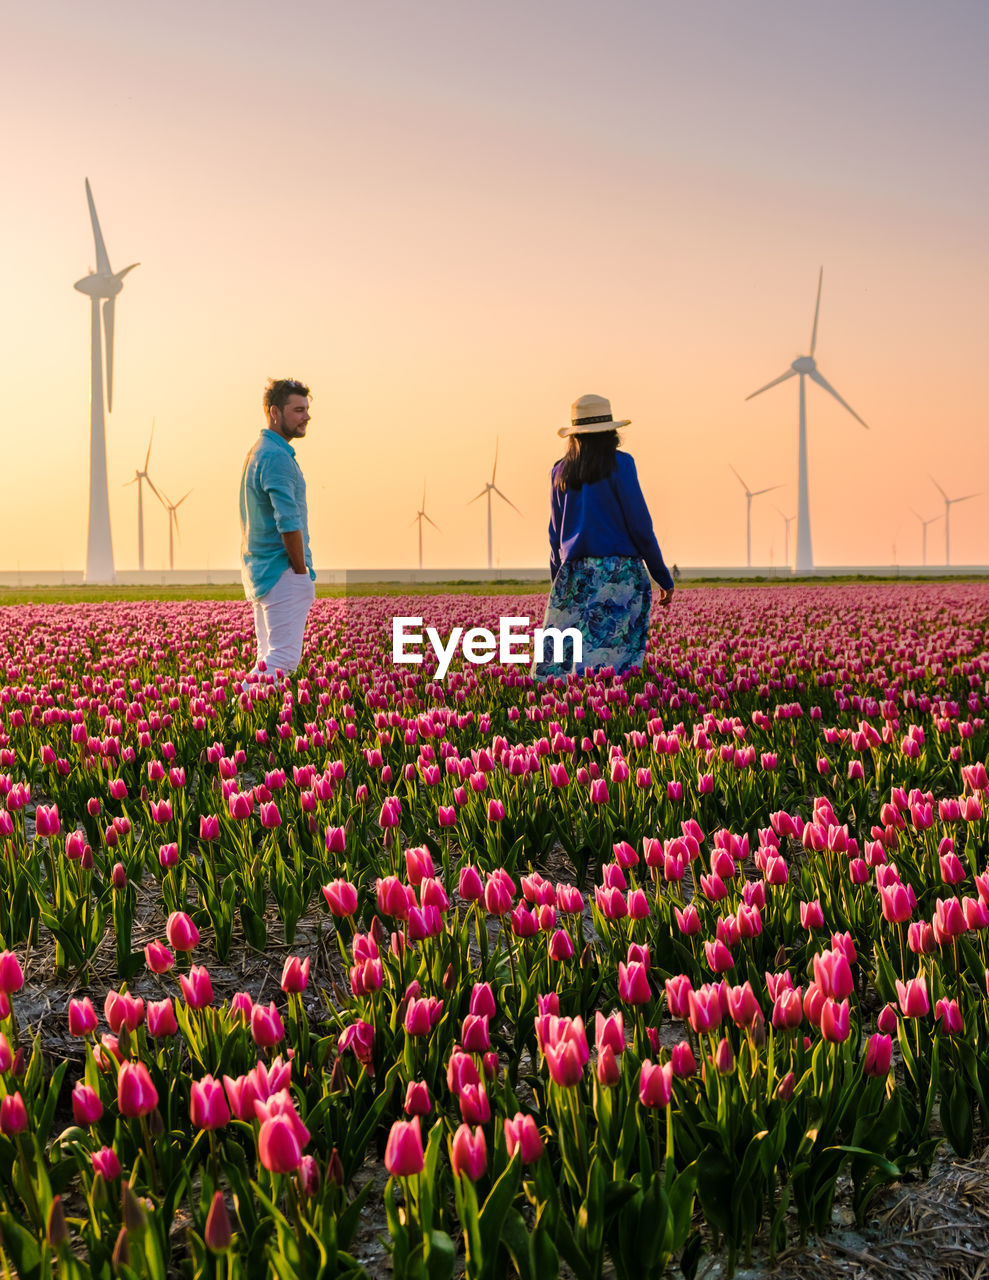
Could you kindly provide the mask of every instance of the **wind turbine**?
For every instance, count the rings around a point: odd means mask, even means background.
[[[818,370],[814,355],[816,344],[823,271],[821,266],[809,355],[796,358],[784,373],[748,396],[748,400],[794,376],[799,376],[798,510],[797,515],[797,541],[795,570],[799,573],[813,570],[814,566],[810,526],[807,451],[806,404],[805,381],[808,377],[831,395],[867,430],[869,426],[844,400]]]
[[[493,491],[519,514],[523,514],[519,510],[495,484],[495,478],[498,454],[498,441],[496,437],[496,447],[491,480],[485,486],[475,498],[470,500],[467,506],[487,495],[487,530],[488,568],[493,570],[492,516],[492,502],[491,495]]]
[[[747,567],[751,567],[751,506],[753,498],[783,486],[777,484],[757,491],[750,491],[746,483],[734,467],[729,464],[730,469],[739,481],[745,493],[747,501],[746,516]]]
[[[945,522],[945,565],[950,566],[950,509],[952,505],[980,496],[981,491],[956,498],[949,499],[944,490],[929,473],[929,477],[941,494],[945,504],[944,518]]]
[[[103,363],[102,340],[105,333],[106,353],[106,390],[107,410],[112,411],[114,321],[115,298],[122,288],[122,280],[138,263],[133,264],[116,273],[112,271],[102,235],[88,178],[85,186],[96,249],[97,269],[75,283],[74,288],[91,298],[91,425],[88,535],[85,583],[113,583],[114,564],[108,500],[103,385]],[[103,300],[101,331],[100,306]]]
[[[785,562],[788,569],[790,568],[789,549],[789,532],[790,526],[795,518],[794,516],[787,516],[777,507],[776,509],[784,522],[785,528]]]
[[[138,487],[138,535],[139,557],[139,568],[142,572],[145,568],[144,557],[143,502],[143,481],[147,482],[151,490],[162,503],[167,506],[158,490],[154,485],[148,473],[148,466],[153,439],[154,425],[153,421],[148,448],[143,469],[135,471],[135,477],[130,481],[125,483],[125,487],[136,483]]]
[[[924,520],[912,507],[911,511],[921,524],[922,532],[922,563],[925,567],[927,563],[927,527],[943,517],[938,516]]]
[[[423,566],[422,531],[422,520],[424,519],[440,532],[439,527],[435,523],[428,515],[425,511],[425,497],[426,485],[424,480],[424,487],[421,507],[416,516],[410,524],[414,524],[418,522],[418,535],[419,569],[421,570]]]
[[[174,533],[178,533],[177,509],[193,491],[189,490],[178,502],[173,503],[165,497],[159,496],[168,513],[169,529],[169,569],[174,570],[174,552],[173,529],[174,525]]]

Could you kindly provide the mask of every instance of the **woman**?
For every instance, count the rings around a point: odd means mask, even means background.
[[[558,430],[569,442],[566,455],[554,465],[551,478],[550,565],[552,584],[543,627],[578,628],[583,638],[581,662],[574,662],[569,639],[560,663],[549,650],[531,672],[537,680],[607,666],[619,673],[643,666],[651,606],[650,574],[662,589],[661,605],[671,603],[675,585],[659,548],[631,455],[618,451],[618,429],[630,421],[614,421],[608,399],[588,394],[571,405],[571,425]]]

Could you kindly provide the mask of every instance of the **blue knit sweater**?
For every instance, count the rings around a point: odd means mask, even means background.
[[[628,453],[617,452],[615,469],[608,478],[564,493],[553,483],[549,530],[551,578],[555,579],[562,562],[587,557],[626,556],[643,559],[652,578],[665,589],[673,588],[673,579],[665,563],[654,532],[650,515],[639,484],[634,460]],[[554,465],[552,476],[553,482],[563,464],[561,460]]]

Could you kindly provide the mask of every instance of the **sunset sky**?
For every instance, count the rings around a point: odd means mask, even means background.
[[[989,435],[983,374],[988,337],[989,7],[981,0],[833,0],[827,5],[540,0],[339,3],[333,0],[137,3],[38,0],[7,15],[0,58],[6,103],[1,251],[6,303],[0,325],[6,390],[0,569],[81,569],[85,559],[89,434],[89,305],[71,285],[96,263],[83,183],[90,178],[113,269],[138,261],[118,300],[113,412],[106,431],[116,567],[137,567],[136,488],[127,488],[157,422],[150,474],[182,508],[176,567],[236,567],[238,559],[237,489],[243,458],[262,425],[261,392],[267,376],[299,376],[313,387],[312,424],[297,452],[309,485],[311,542],[317,567],[413,567],[417,554],[414,518],[426,479],[426,567],[479,567],[487,561],[484,502],[466,506],[488,478],[499,438],[498,483],[524,514],[495,506],[495,559],[504,567],[547,562],[548,476],[573,399],[587,391],[610,397],[638,469],[667,561],[690,565],[745,563],[745,499],[729,463],[755,488],[786,486],[753,504],[753,562],[783,563],[783,512],[797,511],[797,380],[744,402],[808,348],[819,267],[825,268],[816,359],[823,374],[872,428],[865,430],[818,387],[808,386],[811,521],[818,565],[920,563],[920,523],[943,508],[928,471],[952,494],[988,491],[951,511],[952,561],[989,563]],[[145,510],[147,567],[167,564],[166,514],[155,502]],[[928,529],[929,561],[943,560],[943,522]]]

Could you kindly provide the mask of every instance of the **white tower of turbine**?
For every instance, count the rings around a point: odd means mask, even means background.
[[[115,298],[122,288],[123,277],[139,264],[135,263],[114,274],[111,268],[97,216],[88,177],[85,186],[95,242],[97,269],[75,283],[74,287],[91,298],[91,420],[89,510],[85,583],[112,583],[114,579],[114,564],[109,514],[104,413],[102,339],[105,334],[106,352],[106,389],[107,411],[112,410],[114,321]],[[101,329],[100,304],[103,300]]]
[[[790,568],[789,545],[789,534],[790,526],[795,518],[795,516],[786,516],[781,509],[777,507],[776,509],[784,522],[785,530],[785,563],[788,569]]]
[[[971,499],[981,495],[981,491],[956,498],[949,499],[945,492],[934,478],[929,475],[942,497],[945,505],[944,517],[945,523],[945,565],[950,567],[950,508],[954,505]]]
[[[756,491],[750,491],[746,483],[734,467],[729,463],[730,469],[739,481],[745,493],[747,501],[746,512],[746,531],[747,567],[751,567],[751,507],[753,498],[783,486],[777,485],[772,486]]]
[[[486,483],[485,487],[466,505],[470,505],[482,497],[487,496],[487,532],[488,568],[493,569],[492,503],[492,492],[498,494],[504,501],[521,515],[520,511],[494,483],[497,465],[498,449],[498,442],[496,437],[496,447],[491,481]]]
[[[440,531],[438,527],[425,511],[425,500],[426,484],[424,480],[424,486],[421,506],[410,525],[418,523],[418,564],[420,571],[423,567],[422,521],[424,519],[436,529]]]
[[[138,531],[139,569],[143,572],[145,568],[144,556],[143,483],[147,482],[153,494],[165,505],[164,500],[151,479],[148,470],[151,449],[153,441],[154,421],[143,469],[136,469],[134,478],[130,481],[126,482],[125,487],[136,483],[138,487]]]
[[[916,511],[911,508],[912,512],[921,524],[922,534],[922,565],[927,566],[927,527],[941,519],[941,515],[924,520]]]
[[[831,395],[867,430],[869,426],[847,403],[821,374],[814,359],[823,273],[823,266],[820,273],[809,355],[799,357],[792,362],[788,370],[747,397],[747,401],[794,376],[799,375],[798,507],[797,524],[796,573],[807,572],[814,568],[809,512],[809,492],[807,455],[806,400],[805,381],[808,377]]]

